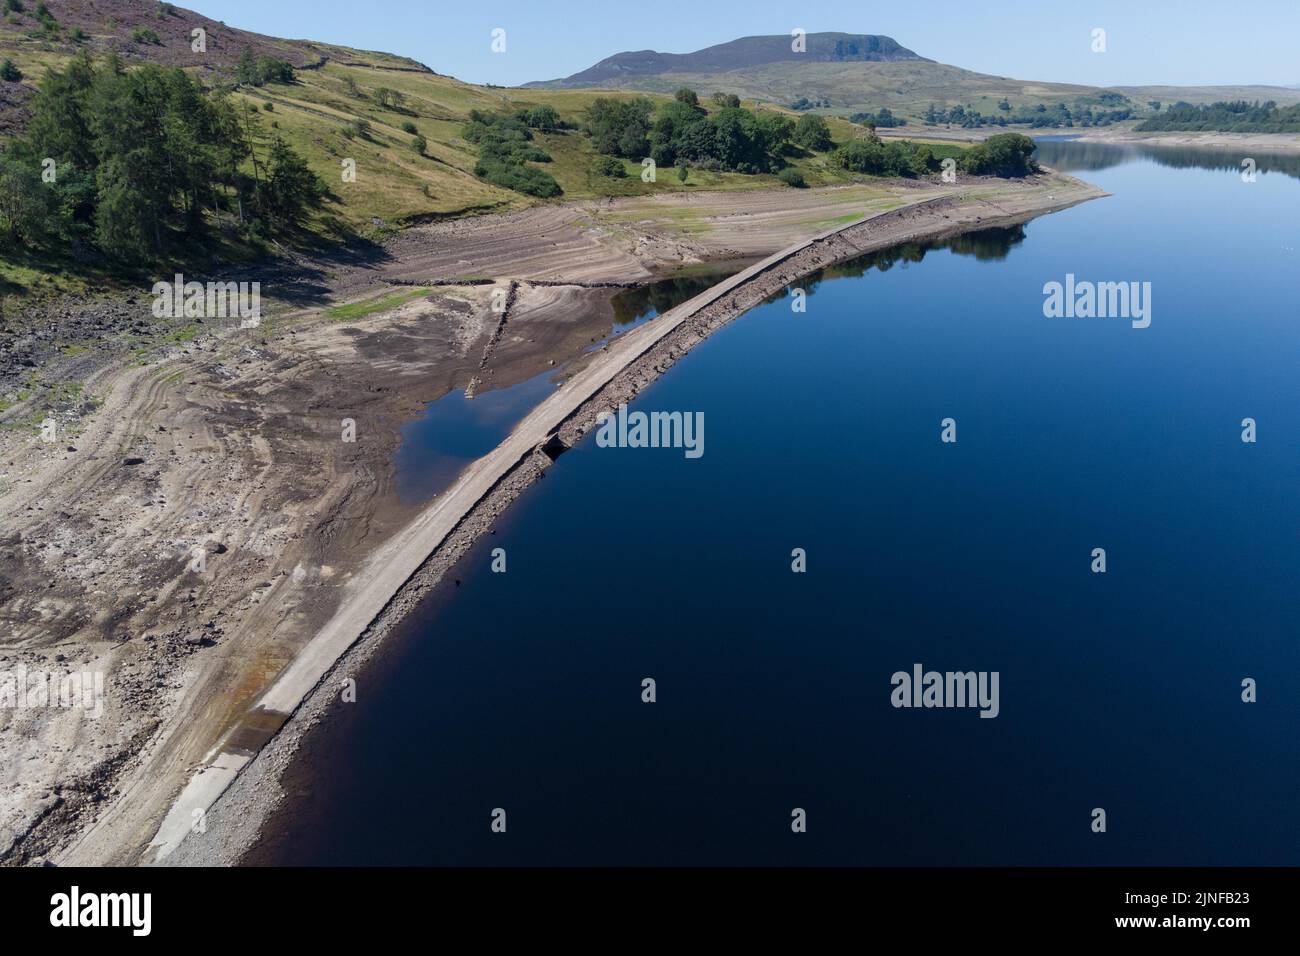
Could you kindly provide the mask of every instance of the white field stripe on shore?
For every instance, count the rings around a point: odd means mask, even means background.
[[[371,555],[362,569],[345,586],[338,611],[290,663],[254,708],[291,715],[323,678],[478,502],[585,402],[652,347],[696,313],[758,275],[812,245],[875,218],[955,198],[954,192],[880,211],[817,234],[756,263],[649,322],[612,340],[606,353],[578,373],[524,418],[498,447],[469,466],[449,491]],[[154,858],[157,862],[171,853],[189,832],[195,808],[206,812],[252,758],[218,750],[216,761],[196,772],[171,808],[149,846],[158,848]]]

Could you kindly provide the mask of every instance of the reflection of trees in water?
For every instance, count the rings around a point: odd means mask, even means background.
[[[671,308],[701,293],[739,271],[739,269],[722,269],[664,279],[618,293],[611,300],[616,325],[627,325],[652,314],[662,314]]]
[[[936,250],[947,250],[960,255],[972,256],[981,261],[996,261],[1006,258],[1012,247],[1024,241],[1026,233],[1023,223],[1005,227],[991,227],[968,232],[946,239],[907,243],[864,255],[812,273],[797,283],[808,295],[812,295],[821,282],[829,279],[861,277],[871,270],[886,272],[899,263],[914,263],[923,261],[927,253]],[[775,293],[765,301],[776,301],[786,297],[792,285]]]
[[[1241,173],[1241,160],[1248,155],[1255,160],[1257,172],[1277,172],[1300,179],[1300,156],[1267,152],[1263,150],[1251,152],[1247,146],[1237,150],[1190,147],[1050,141],[1040,141],[1034,157],[1042,163],[1065,172],[1104,170],[1138,158],[1147,159],[1170,168],[1190,168]]]

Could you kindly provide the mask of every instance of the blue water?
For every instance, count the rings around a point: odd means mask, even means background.
[[[359,680],[358,704],[342,705],[310,739],[288,782],[291,799],[255,860],[316,864],[1300,864],[1300,560],[1300,328],[1295,310],[1300,266],[1300,183],[1279,173],[1245,185],[1234,171],[1169,166],[1138,154],[1084,175],[1114,195],[1004,231],[841,270],[815,284],[802,315],[783,297],[757,308],[700,345],[637,399],[633,409],[705,412],[705,455],[695,461],[672,449],[607,449],[585,440],[525,495]],[[1001,713],[890,707],[890,675],[920,662],[928,669],[999,671]],[[1153,321],[1044,318],[1042,286],[1070,272],[1080,279],[1151,281]],[[490,548],[507,549],[508,573],[489,573]],[[1240,421],[1257,419],[1259,443],[1242,444]],[[957,444],[939,442],[944,417],[957,419]],[[790,573],[794,547],[807,549],[808,573]],[[1089,572],[1095,547],[1107,549],[1107,574]],[[808,833],[790,832],[794,807],[808,811]],[[1241,702],[1241,680],[1258,681],[1258,703]],[[657,703],[641,703],[642,678],[657,680]],[[490,813],[507,810],[507,834],[490,832]],[[1096,807],[1107,810],[1107,833],[1089,830]]]
[[[470,399],[462,389],[455,389],[427,404],[423,416],[401,426],[402,439],[395,457],[396,492],[402,501],[413,504],[425,502],[448,489],[467,466],[495,448],[534,407],[563,382],[568,361],[519,383],[495,389],[485,382]],[[582,351],[596,351],[616,337],[658,316],[662,311],[701,292],[740,269],[735,264],[669,277],[615,294],[611,300],[613,319],[609,334]]]

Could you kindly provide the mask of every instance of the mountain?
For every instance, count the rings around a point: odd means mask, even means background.
[[[682,55],[649,51],[619,53],[567,78],[524,84],[535,89],[601,88],[670,93],[685,85],[703,94],[718,92],[734,93],[745,99],[787,106],[802,101],[825,113],[843,116],[887,108],[897,115],[917,122],[931,105],[941,109],[959,106],[996,116],[1004,99],[1014,110],[1073,105],[1081,99],[1095,101],[1099,94],[1113,89],[1144,105],[1146,100],[1208,102],[1236,99],[1272,99],[1283,105],[1300,101],[1300,92],[1292,88],[1257,86],[1221,87],[1138,86],[1111,88],[1018,79],[975,72],[928,59],[902,46],[890,37],[841,33],[808,34],[806,54],[792,53],[789,35],[749,37]]]
[[[615,83],[628,78],[670,73],[719,73],[784,62],[842,63],[847,62],[886,62],[924,59],[889,37],[828,32],[805,35],[803,52],[796,52],[794,37],[786,35],[745,37],[686,54],[662,53],[650,50],[620,53],[605,59],[586,70],[563,79],[530,83],[525,87],[574,88]]]

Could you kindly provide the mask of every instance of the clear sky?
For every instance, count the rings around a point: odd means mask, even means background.
[[[509,85],[570,75],[618,51],[649,49],[679,54],[747,35],[788,33],[793,29],[886,34],[922,56],[974,70],[1017,78],[1104,85],[1300,84],[1300,0],[982,0],[804,0],[713,0],[464,0],[177,0],[178,4],[234,26],[276,36],[312,39],[409,56],[442,73],[473,82]],[[506,30],[506,52],[494,54],[489,47],[493,28]],[[1106,53],[1091,52],[1091,31],[1106,29]]]

